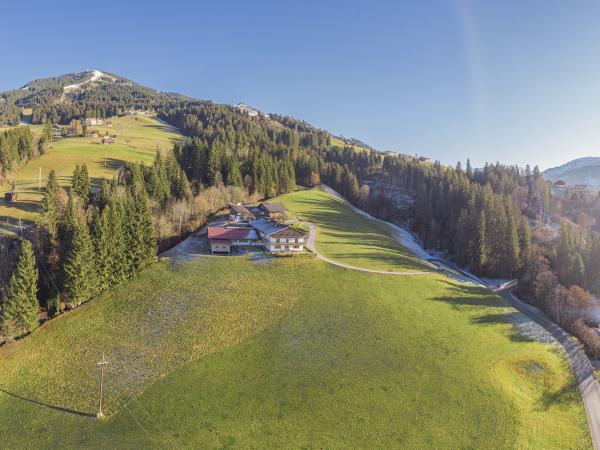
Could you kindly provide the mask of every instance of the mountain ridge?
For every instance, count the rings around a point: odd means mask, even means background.
[[[568,162],[560,166],[554,167],[547,169],[543,172],[545,179],[555,182],[559,180],[563,180],[569,185],[587,185],[596,190],[600,190],[600,157],[581,157]]]
[[[47,121],[65,125],[73,119],[81,119],[85,117],[107,117],[119,115],[129,109],[146,110],[158,112],[166,108],[171,109],[192,104],[196,105],[209,104],[240,110],[239,105],[220,105],[209,100],[195,99],[179,93],[160,91],[111,72],[92,68],[79,72],[74,72],[56,76],[35,79],[26,83],[19,88],[0,92],[0,125],[18,125],[23,109],[32,108],[31,124],[39,124]],[[310,129],[321,130],[300,119],[278,114],[256,114],[262,120],[269,120],[274,124],[280,123],[288,128],[306,130]],[[371,146],[355,138],[339,137],[343,144],[371,150]],[[244,105],[248,111],[242,108],[241,112],[250,113],[258,109]],[[333,133],[326,131],[334,138]]]

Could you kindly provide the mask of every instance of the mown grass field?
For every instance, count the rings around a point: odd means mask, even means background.
[[[437,275],[419,276],[387,276],[341,269],[314,258],[280,258],[258,262],[225,256],[175,264],[165,260],[119,288],[52,322],[20,342],[0,348],[0,448],[433,448],[540,449],[591,448],[583,406],[563,355],[552,346],[527,340],[510,323],[519,314],[490,292]],[[95,413],[97,382],[96,361],[104,351],[110,361],[106,375],[106,419],[94,420],[84,415]],[[286,205],[293,207],[294,196],[304,199],[322,198],[317,190],[289,195]],[[332,203],[330,216],[357,221],[336,202]],[[374,222],[368,233],[381,233]],[[322,211],[323,225],[332,220]]]
[[[101,138],[88,137],[84,138],[66,138],[56,139],[51,150],[37,159],[31,161],[15,172],[10,179],[16,181],[16,187],[20,200],[14,205],[3,204],[4,193],[12,188],[10,182],[0,186],[0,230],[11,230],[19,218],[25,221],[36,221],[39,216],[39,203],[43,194],[38,188],[39,171],[41,167],[42,187],[50,170],[55,170],[60,184],[66,187],[70,186],[72,172],[77,164],[86,164],[93,183],[98,186],[105,178],[110,179],[116,171],[126,162],[151,162],[157,150],[170,148],[181,136],[154,119],[143,117],[125,117],[111,119],[115,126],[110,127],[90,127],[100,131],[101,137],[106,132],[117,135],[116,144],[102,145]]]
[[[303,220],[318,224],[316,245],[319,252],[333,259],[352,266],[388,271],[431,271],[432,267],[423,263],[392,237],[389,225],[357,214],[348,206],[344,202],[321,190],[304,190],[277,197],[274,201],[283,203],[289,211],[292,218]]]

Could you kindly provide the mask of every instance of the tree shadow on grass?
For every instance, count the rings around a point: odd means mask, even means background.
[[[88,413],[75,410],[46,403],[32,399],[21,396],[10,392],[0,387],[0,392],[1,392],[14,398],[31,403],[37,405],[49,408],[57,411],[89,418],[94,418],[97,416],[92,413]]]
[[[511,329],[508,333],[510,340],[514,342],[540,342],[540,339],[535,337],[532,332],[536,331],[529,328],[532,327],[536,328],[540,326],[517,311],[512,312],[491,314],[486,314],[472,319],[472,323],[477,324],[486,324],[491,325],[500,324],[511,325]]]
[[[570,382],[559,389],[555,391],[546,390],[541,396],[536,407],[543,410],[548,410],[551,406],[558,405],[564,405],[582,401],[578,393],[576,380],[573,378]]]
[[[452,293],[445,296],[435,297],[432,299],[433,301],[444,302],[450,305],[455,309],[459,310],[470,309],[479,307],[498,308],[505,308],[509,306],[505,301],[482,286],[474,286],[462,285],[458,289],[454,283],[442,279],[441,283],[445,283],[450,286]]]

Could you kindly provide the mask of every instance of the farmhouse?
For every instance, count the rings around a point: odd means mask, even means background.
[[[290,252],[302,252],[306,243],[307,237],[306,233],[290,226],[286,224],[280,223],[263,218],[251,221],[250,225],[257,230],[263,244],[266,249],[273,253]]]
[[[95,118],[86,118],[85,120],[85,124],[88,126],[100,126],[105,125],[105,124],[104,120]]]
[[[255,218],[252,212],[246,207],[240,204],[231,204],[230,207],[229,217],[229,221],[235,223],[247,223]]]
[[[256,232],[253,228],[239,228],[217,227],[208,227],[208,237],[210,243],[211,253],[231,253],[231,246],[261,246],[262,244]]]
[[[302,252],[307,241],[307,233],[281,222],[262,217],[262,218],[251,220],[247,226],[238,225],[240,222],[231,221],[237,225],[229,226],[208,226],[208,237],[210,244],[211,253],[230,253],[233,247],[253,246],[264,248],[272,253]],[[236,220],[240,217],[235,213],[234,217]]]
[[[282,204],[278,203],[269,202],[265,202],[260,204],[258,208],[259,212],[259,217],[265,217],[272,220],[283,221],[285,218],[285,214],[287,210]]]

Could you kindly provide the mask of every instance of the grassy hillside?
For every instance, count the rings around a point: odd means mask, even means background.
[[[353,266],[386,271],[431,271],[431,266],[424,264],[391,236],[391,227],[383,222],[373,220],[367,217],[358,215],[342,201],[321,190],[307,190],[281,196],[274,200],[284,204],[294,218],[305,220],[318,224],[318,228],[316,244],[319,252],[337,261]]]
[[[117,135],[117,143],[108,145],[101,145],[101,138],[71,138],[57,139],[49,152],[39,158],[29,162],[12,175],[19,193],[19,201],[14,205],[7,205],[0,202],[0,231],[13,229],[6,223],[14,225],[19,218],[28,221],[37,220],[42,193],[38,188],[39,169],[41,168],[43,183],[50,170],[54,169],[62,186],[70,186],[72,172],[76,165],[85,163],[88,167],[93,183],[98,184],[105,178],[112,178],[114,172],[126,162],[151,162],[157,149],[168,149],[181,136],[154,119],[142,117],[124,117],[113,119],[114,127],[91,127],[99,130],[102,136],[106,132]],[[4,193],[12,188],[9,182],[0,186],[0,201],[4,199]]]
[[[282,258],[259,261],[226,257],[201,259],[187,264],[160,263],[126,284],[47,325],[28,338],[0,350],[0,448],[340,448],[590,448],[590,441],[582,403],[562,354],[552,346],[532,341],[517,332],[512,323],[523,317],[487,291],[440,276],[394,276],[363,273],[334,267],[314,258]],[[377,224],[349,213],[341,203],[333,201],[316,216],[322,229],[342,227],[347,221],[359,223],[365,232],[387,239]],[[106,401],[107,418],[99,422],[84,416],[95,411],[97,376],[95,362],[102,352],[107,352]],[[321,192],[308,190],[285,197],[288,207],[307,201],[324,202]],[[319,244],[325,254],[329,247]]]

